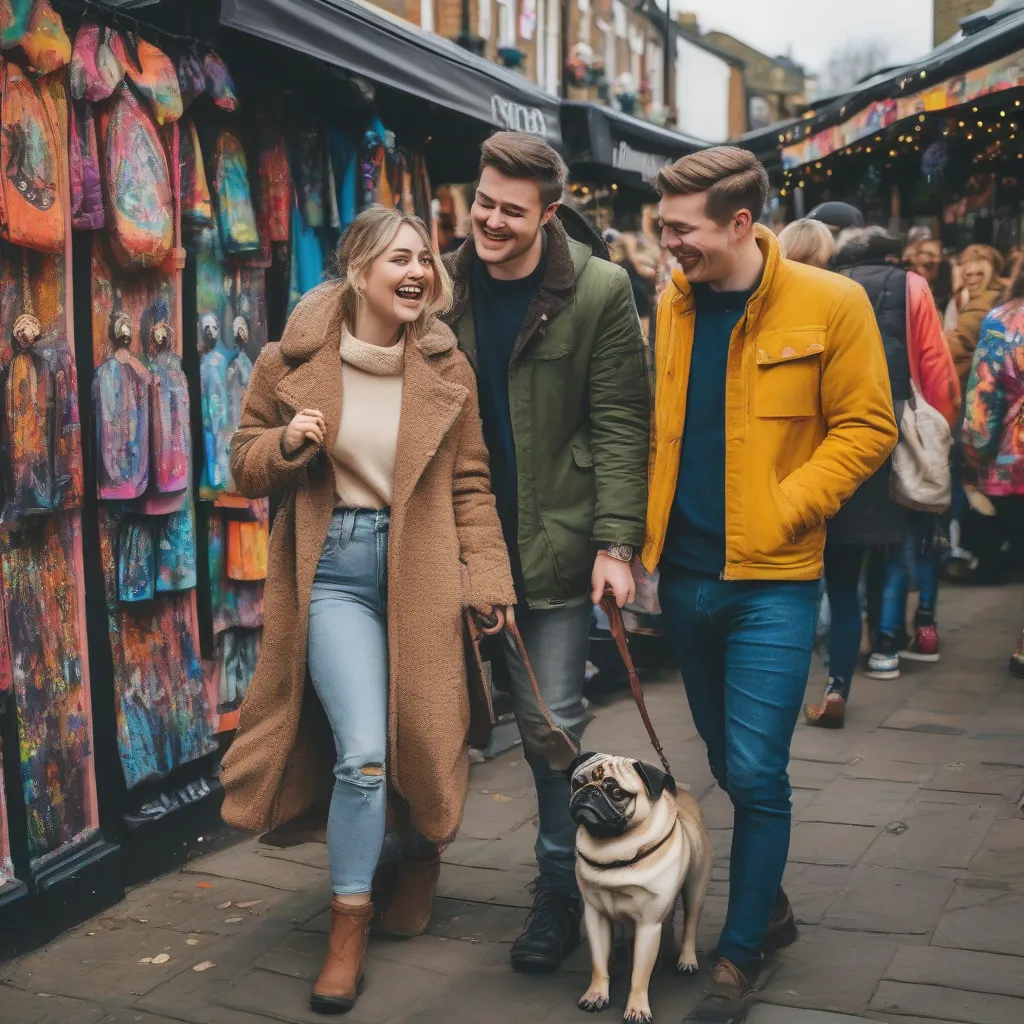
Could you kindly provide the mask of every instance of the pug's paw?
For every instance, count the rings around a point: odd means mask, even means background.
[[[691,975],[698,973],[699,969],[699,965],[696,957],[687,957],[683,954],[680,958],[677,964],[677,971],[682,974]]]
[[[596,1013],[604,1011],[610,1005],[609,993],[607,988],[602,988],[592,987],[579,999],[578,1004],[579,1008],[590,1013]]]
[[[653,1016],[649,1006],[645,1004],[633,1006],[630,1002],[627,1006],[623,1019],[627,1024],[653,1024]]]

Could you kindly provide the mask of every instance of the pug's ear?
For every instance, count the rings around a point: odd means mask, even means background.
[[[676,783],[672,776],[647,763],[635,760],[632,765],[643,782],[652,801],[658,800],[666,789],[675,797],[677,791]]]
[[[571,782],[576,771],[582,764],[591,759],[600,756],[595,752],[589,751],[580,753],[565,770],[565,776]]]

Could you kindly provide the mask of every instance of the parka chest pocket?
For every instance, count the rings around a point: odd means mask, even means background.
[[[824,351],[825,331],[821,329],[789,332],[762,336],[757,339],[754,396],[754,409],[756,417],[773,419],[814,418],[820,414],[821,356]]]

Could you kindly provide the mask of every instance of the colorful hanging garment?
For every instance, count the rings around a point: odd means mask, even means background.
[[[93,413],[96,425],[97,480],[99,497],[104,500],[130,500],[141,496],[146,490],[149,475],[150,401],[149,395],[150,375],[144,365],[126,348],[131,336],[130,322],[125,329],[126,317],[122,314],[115,325],[115,336],[119,347],[95,372],[93,383]]]
[[[159,518],[156,540],[156,592],[163,593],[182,591],[195,588],[197,579],[195,530],[192,507],[188,507],[180,512]]]
[[[261,627],[263,623],[263,594],[264,586],[262,582],[233,581],[226,574],[226,520],[219,514],[210,514],[208,525],[208,554],[213,628],[214,634],[218,635],[228,629],[239,626],[253,628]]]
[[[182,365],[181,357],[170,346],[170,332],[166,323],[162,321],[151,329],[152,343],[156,349],[156,355],[149,360],[151,409],[150,414],[151,431],[150,464],[151,483],[161,494],[173,494],[186,490],[189,480],[190,431],[188,383]]]
[[[230,112],[235,111],[239,104],[235,87],[232,77],[225,63],[213,50],[207,52],[203,64],[206,82],[206,89],[217,107]]]
[[[32,80],[16,64],[0,61],[0,183],[0,234],[15,245],[51,253],[63,253],[65,249],[65,212],[60,177],[62,144],[60,140],[60,123],[53,93]]]
[[[159,49],[143,39],[138,39],[135,54],[138,58],[137,66],[130,60],[126,67],[126,74],[149,104],[159,125],[177,122],[183,114],[183,104],[176,71],[169,58]]]
[[[297,168],[295,174],[297,200],[304,225],[308,228],[324,227],[326,198],[324,139],[319,127],[315,125],[306,125],[299,130],[296,141]]]
[[[156,555],[153,532],[153,522],[149,517],[127,516],[121,521],[118,537],[118,555],[117,570],[119,599],[123,604],[152,600],[156,592]]]
[[[238,137],[227,129],[222,129],[217,136],[212,190],[215,200],[223,250],[228,254],[250,253],[260,248],[260,240],[253,207],[245,152]]]
[[[292,312],[304,294],[321,283],[323,279],[324,261],[324,253],[321,241],[315,229],[307,228],[296,205],[292,213],[292,233],[290,279],[288,305],[288,315]]]
[[[235,354],[222,337],[219,323],[213,314],[205,314],[202,319],[202,334],[208,349],[200,360],[200,369],[204,448],[204,462],[200,486],[200,498],[210,499],[231,486],[230,459],[230,441],[234,428],[231,424],[231,407],[228,393],[227,374],[229,361]]]
[[[95,120],[91,103],[75,101],[70,106],[70,129],[69,156],[72,227],[77,230],[99,230],[104,227],[106,218],[100,174],[98,145]]]
[[[267,218],[267,232],[271,243],[288,243],[290,236],[290,220],[294,202],[294,192],[284,136],[277,127],[269,124],[263,126],[260,132],[259,176],[259,188]]]
[[[27,32],[19,42],[31,69],[39,74],[48,74],[67,66],[71,58],[71,42],[64,29],[62,20],[56,13],[48,0],[36,0],[32,10]]]
[[[218,699],[220,708],[237,706],[244,697],[254,672],[260,649],[260,636],[258,631],[238,629],[231,629],[223,635],[221,645],[220,680]]]
[[[84,489],[80,421],[77,400],[77,377],[72,351],[51,326],[44,332],[39,319],[34,315],[36,297],[48,306],[44,293],[56,284],[53,258],[20,251],[21,303],[17,304],[14,249],[4,252],[4,268],[8,273],[3,304],[5,316],[14,319],[9,336],[0,347],[0,358],[6,348],[10,353],[2,375],[3,391],[0,401],[3,427],[0,432],[4,442],[0,450],[0,496],[3,500],[0,520],[8,523],[28,516],[81,507]],[[41,286],[35,298],[33,281]]]
[[[12,684],[12,662],[9,641],[9,629],[6,604],[7,600],[3,579],[3,571],[2,562],[0,562],[0,700],[8,692]],[[2,799],[3,786],[0,786],[0,799]]]
[[[122,50],[122,46],[111,46],[112,30],[86,18],[82,23],[76,36],[71,59],[70,74],[71,95],[76,100],[96,103],[108,99],[125,75],[125,68],[114,49]]]
[[[33,0],[0,0],[0,50],[6,50],[19,45],[27,32],[33,6]]]
[[[249,357],[253,363],[269,340],[269,332],[266,307],[266,272],[261,269],[238,268],[235,272],[232,290],[233,308],[238,314],[233,322],[236,343]]]
[[[207,181],[204,162],[197,131],[194,121],[190,118],[182,127],[180,138],[181,192],[181,214],[183,227],[193,231],[212,225],[213,221],[211,197]]]
[[[25,802],[29,857],[34,860],[81,839],[96,826],[96,803],[89,721],[90,698],[84,658],[84,624],[80,602],[78,555],[82,541],[80,517],[72,515],[38,517],[18,527],[17,543],[11,543],[11,534],[0,533],[0,555],[11,639],[14,645],[13,684],[20,742],[22,790]]]
[[[359,203],[358,196],[359,162],[357,148],[353,141],[339,129],[332,125],[328,132],[331,158],[334,165],[335,184],[338,190],[337,203],[342,230],[356,218]]]
[[[159,266],[167,259],[174,242],[173,205],[170,174],[164,146],[150,116],[126,84],[122,84],[100,112],[99,133],[111,251],[120,266],[127,269]]]
[[[194,46],[179,53],[176,65],[176,73],[183,106],[186,110],[200,96],[206,91],[206,81],[202,63],[198,55],[197,48]]]
[[[227,522],[227,551],[226,570],[229,578],[238,581],[250,581],[266,579],[269,530],[266,520],[246,521],[232,519]]]

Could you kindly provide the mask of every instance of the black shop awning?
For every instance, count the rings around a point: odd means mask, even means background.
[[[562,103],[561,112],[562,135],[572,176],[653,192],[654,182],[660,170],[684,156],[707,147],[707,143],[592,103],[566,101]]]
[[[558,148],[561,142],[557,99],[537,89],[524,77],[476,55],[443,38],[425,32],[397,18],[353,0],[222,0],[221,22],[224,26],[279,44],[412,95],[453,112],[481,121],[498,130],[515,130],[540,136]]]

